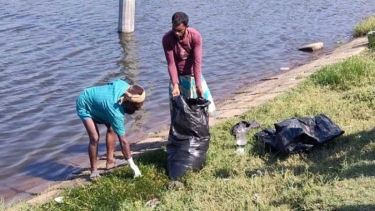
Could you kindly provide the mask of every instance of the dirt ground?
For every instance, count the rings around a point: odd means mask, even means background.
[[[259,83],[253,86],[242,89],[217,105],[217,119],[210,119],[210,125],[212,126],[224,121],[229,118],[240,115],[248,110],[272,99],[297,85],[304,80],[310,75],[324,66],[338,62],[360,53],[367,48],[368,41],[366,37],[357,38],[348,43],[337,48],[328,55],[323,55],[308,63],[297,67],[292,68],[288,71],[273,77],[264,79]],[[88,181],[89,173],[88,168],[84,168],[72,175],[70,179],[61,182],[57,182],[25,202],[32,204],[39,203],[43,203],[50,199],[58,196],[59,192],[63,189],[90,183]],[[157,149],[167,144],[168,128],[162,130],[149,135],[147,138],[131,146],[132,152],[135,159],[144,152]],[[105,168],[105,156],[99,159],[99,169],[104,173],[106,172]],[[115,157],[121,157],[121,153],[116,150]]]

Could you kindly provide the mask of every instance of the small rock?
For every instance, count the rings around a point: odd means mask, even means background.
[[[62,196],[54,198],[54,201],[58,203],[63,203],[63,197]]]
[[[184,184],[182,182],[176,181],[170,181],[168,184],[168,189],[179,189],[184,188]]]
[[[160,203],[157,198],[154,198],[152,199],[147,202],[146,202],[145,206],[147,206],[153,208],[154,208]]]
[[[303,46],[298,49],[298,50],[307,52],[311,52],[322,49],[324,45],[323,46],[323,42],[318,42],[316,43],[308,44]]]
[[[239,155],[244,155],[245,153],[244,148],[239,148],[236,150],[236,154]]]
[[[256,173],[261,176],[263,176],[263,172],[261,170],[257,170]]]
[[[259,201],[260,200],[260,196],[258,194],[254,194],[252,198],[253,202],[255,202],[255,203]]]
[[[291,69],[288,67],[281,67],[280,70],[282,71],[286,71]]]

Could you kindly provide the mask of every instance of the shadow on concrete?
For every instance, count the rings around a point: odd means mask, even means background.
[[[368,43],[364,43],[362,44],[354,45],[352,48],[354,49],[355,48],[368,47]]]
[[[155,149],[155,150],[142,153],[142,156],[139,156],[138,160],[137,158],[137,162],[143,165],[152,165],[156,167],[157,169],[167,173],[167,154],[165,149]]]
[[[145,151],[158,149],[166,146],[168,142],[166,141],[156,141],[152,142],[142,142],[136,143],[131,145],[131,150],[134,152],[140,152]]]

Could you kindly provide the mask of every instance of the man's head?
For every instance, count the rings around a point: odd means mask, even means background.
[[[125,113],[129,114],[133,114],[135,111],[140,110],[141,106],[142,107],[146,96],[144,88],[138,85],[131,85],[125,92],[123,96],[119,99],[119,103],[125,105]]]
[[[189,19],[187,15],[188,14],[186,14],[182,12],[177,12],[173,14],[172,19],[172,29],[175,36],[179,39],[183,39],[184,35],[185,35],[186,29],[188,26]]]

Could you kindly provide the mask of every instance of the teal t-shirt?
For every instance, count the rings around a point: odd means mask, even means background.
[[[85,109],[87,110],[89,115],[96,121],[103,124],[110,124],[115,132],[120,136],[125,134],[125,107],[119,104],[118,100],[125,92],[130,86],[128,83],[120,79],[113,81],[106,85],[101,86],[97,86],[85,89],[81,95],[79,100],[83,100],[85,105]]]

